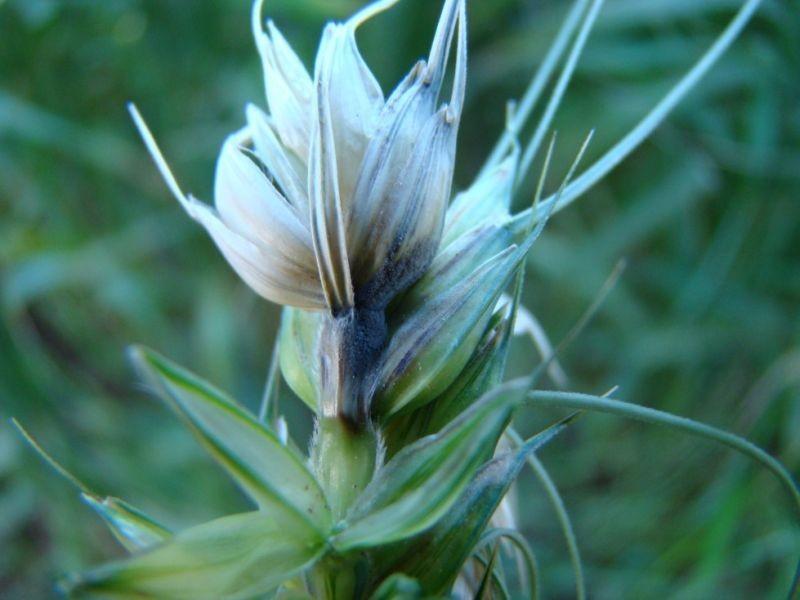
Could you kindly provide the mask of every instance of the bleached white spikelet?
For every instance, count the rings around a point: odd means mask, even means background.
[[[428,59],[419,62],[386,100],[380,86],[361,55],[356,42],[356,31],[362,23],[395,4],[397,0],[373,3],[343,23],[330,23],[324,31],[311,75],[271,20],[263,27],[260,0],[253,6],[252,29],[263,66],[268,113],[251,104],[246,109],[246,126],[225,140],[217,164],[213,208],[183,194],[139,113],[131,106],[133,117],[168,184],[189,215],[204,226],[235,271],[259,295],[279,304],[312,310],[328,310],[334,317],[354,308],[382,311],[391,299],[418,279],[430,264],[440,243],[452,182],[456,138],[462,110],[466,75],[465,9],[463,0],[446,0]],[[452,97],[442,107],[437,106],[450,51],[457,30],[458,36]]]

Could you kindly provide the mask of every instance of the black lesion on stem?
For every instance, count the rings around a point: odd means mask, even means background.
[[[369,425],[371,400],[382,355],[388,340],[387,308],[393,299],[416,282],[429,266],[436,249],[434,244],[424,244],[405,257],[399,259],[393,251],[381,269],[367,282],[355,289],[355,306],[329,316],[323,327],[323,337],[321,362],[324,401],[323,412],[326,416],[337,416],[357,431]]]
[[[342,419],[351,427],[357,430],[364,428],[369,422],[369,383],[385,346],[387,337],[387,327],[384,309],[350,308],[326,320],[323,327],[322,362],[323,392],[327,406],[322,407],[327,416],[336,416]]]

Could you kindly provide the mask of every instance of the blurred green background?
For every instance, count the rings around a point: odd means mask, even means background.
[[[121,553],[109,535],[75,493],[23,446],[6,421],[16,415],[58,458],[100,492],[123,497],[175,527],[243,508],[245,503],[164,407],[142,392],[124,359],[127,343],[146,343],[201,374],[252,406],[258,403],[278,317],[277,308],[259,300],[233,275],[199,227],[186,218],[159,179],[125,112],[125,101],[136,100],[185,187],[210,200],[215,156],[225,134],[242,125],[245,102],[264,104],[260,68],[249,30],[249,3],[245,0],[0,0],[0,416],[0,599],[49,598],[57,575]],[[567,332],[619,258],[628,257],[629,269],[599,316],[563,357],[572,389],[597,393],[619,383],[619,397],[697,418],[750,437],[800,473],[800,14],[795,3],[769,0],[730,53],[644,146],[576,205],[555,217],[530,257],[526,302],[556,341]],[[592,415],[542,453],[574,519],[592,598],[783,598],[798,551],[798,535],[788,503],[773,478],[724,450],[662,430]],[[608,0],[555,124],[560,140],[554,172],[560,177],[588,129],[598,129],[587,160],[597,157],[629,129],[710,44],[740,4],[737,0]],[[505,101],[520,94],[551,39],[568,4],[554,0],[471,0],[469,98],[459,148],[458,186],[467,185],[502,127]],[[387,91],[428,45],[440,2],[404,0],[398,8],[365,27],[359,41]],[[526,474],[518,488],[522,524],[542,565],[545,598],[572,598],[574,587],[565,545],[540,487]],[[323,21],[348,15],[362,0],[269,0],[267,10],[309,64]],[[518,339],[512,371],[530,367],[532,347]],[[555,415],[527,413],[520,426],[526,431]],[[306,432],[308,416],[296,407],[291,421]]]

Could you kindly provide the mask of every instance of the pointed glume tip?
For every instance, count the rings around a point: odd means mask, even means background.
[[[128,102],[127,107],[137,129],[160,173],[173,195],[184,207],[191,214],[190,203],[186,196],[181,189],[172,171],[162,153],[151,131],[133,102]]]

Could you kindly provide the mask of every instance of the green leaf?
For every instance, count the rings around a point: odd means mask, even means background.
[[[277,591],[274,597],[274,600],[314,600],[313,596],[311,596],[308,592],[301,590],[287,590],[282,588]]]
[[[131,354],[138,368],[157,389],[162,397],[182,418],[206,449],[260,508],[284,513],[298,529],[310,528],[325,537],[331,525],[331,514],[320,486],[306,465],[302,456],[280,441],[277,435],[229,398],[195,376],[153,352],[143,348],[133,348]]]
[[[333,537],[332,544],[338,550],[345,551],[382,545],[410,537],[432,526],[449,510],[482,463],[491,455],[513,409],[523,398],[530,379],[524,379],[495,388],[439,433],[422,439],[402,450],[380,470],[350,511],[341,532]],[[543,434],[537,443],[549,440],[553,435]]]
[[[277,591],[274,597],[274,600],[314,600],[313,596],[312,596],[307,592],[303,590],[289,590],[282,588]]]
[[[482,467],[438,522],[429,530],[414,538],[397,545],[380,550],[376,563],[385,565],[386,572],[400,571],[418,579],[427,593],[444,593],[451,587],[463,564],[472,554],[492,516],[525,463],[526,457],[541,448],[566,428],[575,419],[574,414],[529,439],[519,450],[507,453],[490,461]]]
[[[77,598],[114,598],[120,600],[150,598],[167,598],[175,600],[213,600],[247,598],[265,594],[314,563],[323,551],[324,543],[312,530],[287,529],[282,513],[270,513],[262,511],[224,517],[186,530],[178,534],[170,541],[134,557],[105,565],[65,580],[61,586],[65,593]]]
[[[171,537],[171,532],[139,510],[124,501],[112,497],[100,498],[92,494],[84,492],[80,495],[84,501],[97,512],[106,523],[119,542],[128,550],[132,552],[150,547],[165,541]]]
[[[279,347],[280,367],[284,378],[297,396],[316,413],[318,410],[321,386],[319,368],[318,346],[320,327],[320,314],[289,307],[284,307],[282,315],[282,320],[279,338]]]
[[[12,423],[28,444],[47,464],[79,490],[83,500],[99,514],[117,540],[129,551],[139,550],[168,539],[171,535],[170,531],[138,509],[123,501],[115,498],[109,497],[104,498],[94,492],[84,483],[54,459],[16,420],[12,418]]]
[[[788,493],[799,516],[800,514],[800,488],[787,470],[779,461],[757,446],[739,436],[693,420],[662,411],[605,397],[577,393],[540,390],[529,393],[529,401],[533,404],[570,408],[580,410],[589,410],[622,416],[644,422],[661,425],[699,437],[708,439],[729,447],[754,460],[772,472],[778,479]]]

